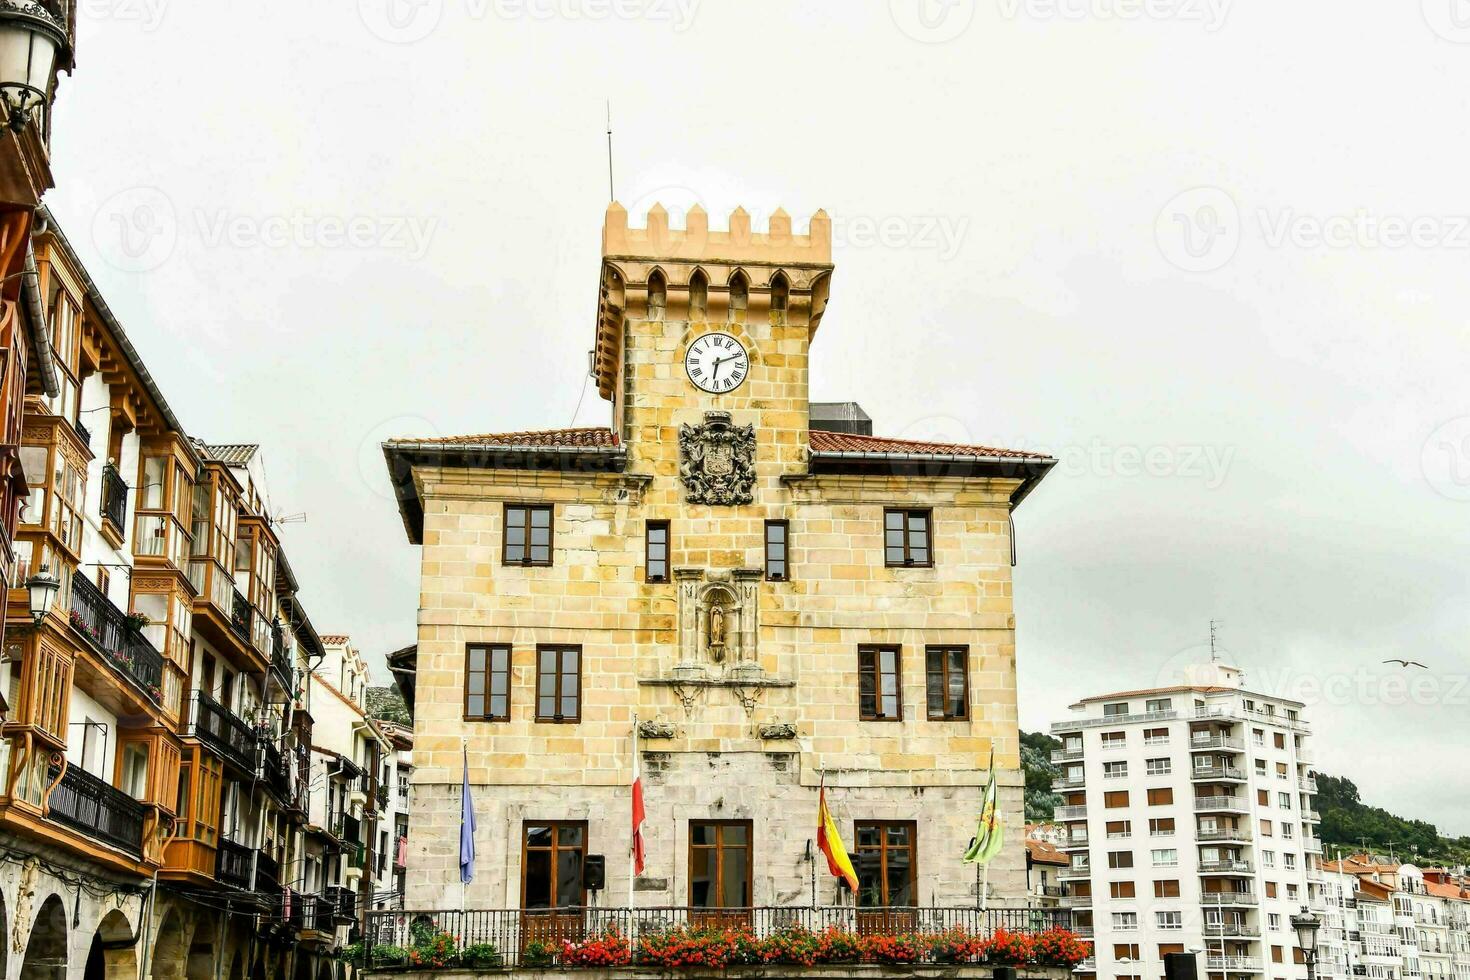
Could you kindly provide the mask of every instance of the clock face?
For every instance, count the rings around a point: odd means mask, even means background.
[[[735,337],[724,333],[710,333],[699,337],[690,344],[685,359],[686,372],[692,383],[705,392],[720,394],[732,391],[744,381],[749,371],[749,361],[747,351]]]

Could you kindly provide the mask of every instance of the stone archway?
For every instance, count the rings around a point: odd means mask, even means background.
[[[185,959],[185,944],[182,917],[176,908],[170,908],[166,913],[153,949],[149,955],[152,980],[178,980],[183,976]]]
[[[251,969],[250,980],[267,980],[266,970],[263,952],[257,954],[255,961]]]
[[[194,937],[188,949],[184,964],[184,980],[213,980],[215,971],[215,960],[217,945],[216,924],[208,919],[203,919],[194,931]]]
[[[134,939],[134,931],[122,910],[113,910],[104,917],[93,936],[84,973],[84,980],[137,980],[137,955],[135,945],[122,945]]]
[[[62,900],[55,894],[45,900],[35,917],[25,951],[20,973],[20,980],[66,980],[68,940],[67,927],[67,917]]]

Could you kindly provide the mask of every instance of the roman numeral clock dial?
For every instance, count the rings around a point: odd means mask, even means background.
[[[749,371],[748,353],[742,344],[733,336],[723,333],[710,333],[701,336],[690,344],[685,357],[686,372],[691,382],[700,389],[711,394],[723,394],[734,390],[745,380]]]

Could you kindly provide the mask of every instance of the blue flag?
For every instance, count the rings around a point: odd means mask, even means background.
[[[473,880],[474,873],[475,852],[474,835],[476,825],[468,775],[467,754],[462,746],[464,757],[464,770],[462,790],[462,808],[460,842],[460,865],[461,883],[467,883]]]

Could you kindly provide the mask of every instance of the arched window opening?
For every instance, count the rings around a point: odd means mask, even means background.
[[[691,320],[705,320],[708,306],[708,278],[702,270],[696,270],[691,277],[689,285],[689,307]]]
[[[659,270],[654,270],[649,277],[647,287],[649,319],[659,320],[663,318],[666,306],[667,286],[664,274]]]

